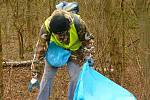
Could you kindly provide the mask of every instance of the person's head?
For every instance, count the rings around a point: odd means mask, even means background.
[[[70,13],[67,12],[63,10],[57,10],[53,12],[51,16],[51,20],[49,25],[52,32],[56,34],[60,34],[64,32],[69,30],[72,22],[72,19]]]

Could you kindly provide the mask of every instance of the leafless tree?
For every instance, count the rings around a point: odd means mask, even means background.
[[[22,59],[24,58],[23,53],[24,55],[24,51],[23,36],[23,30],[24,32],[23,27],[25,23],[24,20],[20,20],[20,19],[24,14],[24,9],[22,13],[23,14],[19,14],[19,2],[16,0],[16,1],[12,3],[13,2],[9,1],[11,6],[11,8],[13,12],[13,17],[12,15],[13,21],[13,25],[16,31],[18,39],[19,49],[19,58]]]

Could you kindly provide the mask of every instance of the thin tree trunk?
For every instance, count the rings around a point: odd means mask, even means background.
[[[40,27],[39,22],[40,17],[39,19],[40,15],[39,17],[40,8],[39,10],[39,6],[38,2],[39,4],[38,0],[35,0],[36,10],[36,15],[35,20],[36,18],[35,22],[36,20],[35,29],[35,33],[32,33],[36,35],[37,34],[39,30],[39,25]],[[49,1],[50,3],[50,0]]]
[[[21,32],[16,33],[18,34],[18,38],[19,46],[19,58],[22,59],[24,58],[23,54],[24,54],[23,41],[23,37]]]
[[[49,0],[49,14],[50,16],[52,12],[52,8],[51,1]]]
[[[24,54],[23,41],[22,30],[21,32],[22,28],[23,25],[21,25],[17,27],[18,26],[16,26],[18,38],[19,46],[19,58],[22,59],[24,58],[23,54]],[[19,13],[19,5],[17,0],[17,9],[16,10],[17,14]],[[18,22],[19,24],[19,19]],[[19,15],[16,15],[18,16],[19,16]]]
[[[27,13],[26,17],[27,21],[27,37],[28,35],[27,39],[27,43],[29,48],[32,48],[32,37],[31,24],[31,15],[30,17],[31,11],[30,12],[31,8],[31,0],[27,0],[27,9],[26,13]]]
[[[50,16],[55,9],[56,1],[57,0],[50,0],[48,1],[49,5],[49,12],[48,16]]]
[[[1,35],[1,22],[0,25],[0,100],[3,100],[3,91],[4,93],[3,86],[3,72],[2,59],[2,48]]]
[[[125,14],[124,16],[125,12],[125,7],[124,9],[125,1],[123,0],[121,2],[122,18],[122,60],[121,73],[120,72],[121,78],[121,85],[122,83],[125,70]]]
[[[24,55],[23,41],[22,31],[23,33],[22,28],[24,24],[23,22],[22,24],[18,26],[17,24],[19,23],[19,4],[17,0],[16,4],[17,2],[16,6],[17,6],[15,10],[14,11],[14,25],[16,29],[18,38],[19,50],[19,58],[22,59],[24,58],[23,53]],[[16,14],[16,15],[15,16],[15,14]]]

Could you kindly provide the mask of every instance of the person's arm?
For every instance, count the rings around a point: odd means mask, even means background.
[[[89,32],[87,27],[85,23],[81,18],[80,20],[80,31],[78,33],[79,38],[82,43],[82,49],[83,49],[85,54],[83,55],[86,56],[92,56],[92,55],[94,52],[94,36]]]
[[[38,75],[40,72],[39,64],[38,62],[42,60],[43,60],[45,52],[46,52],[47,46],[47,41],[49,41],[49,39],[50,35],[49,37],[46,31],[45,32],[45,28],[42,24],[42,26],[40,30],[38,39],[35,49],[34,53],[34,57],[31,65],[31,77],[32,77],[28,85],[28,89],[31,93],[33,87],[35,87],[39,88],[39,84],[38,77],[40,75]]]
[[[31,69],[33,73],[36,72],[40,72],[36,69],[40,69],[38,67],[38,64],[35,65],[35,63],[37,63],[43,60],[44,58],[45,53],[47,48],[47,41],[49,41],[50,36],[48,35],[44,26],[43,24],[40,30],[37,43],[34,51],[34,55],[33,62],[31,66]]]
[[[36,56],[36,60],[39,61],[43,59],[44,57],[45,52],[47,48],[47,42],[49,41],[50,35],[49,37],[44,26],[43,24],[40,30],[37,44],[36,49],[36,53],[35,51]]]

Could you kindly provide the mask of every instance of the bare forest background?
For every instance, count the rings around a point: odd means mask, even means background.
[[[95,64],[94,66],[96,70],[122,86],[127,89],[131,92],[136,96],[138,100],[150,100],[150,0],[75,0],[79,3],[80,7],[80,14],[82,18],[86,23],[89,30],[94,35],[95,39],[94,43],[96,48],[94,56]],[[19,65],[15,67],[10,64],[8,65],[4,62],[24,61],[31,60],[33,56],[33,50],[35,46],[36,42],[38,38],[37,36],[41,26],[47,17],[51,15],[51,14],[55,8],[55,5],[61,0],[0,0],[0,100],[1,100],[3,95],[4,100],[34,100],[37,94],[37,90],[34,90],[31,94],[27,90],[27,86],[30,79],[30,65]],[[67,72],[65,67],[59,70],[56,77],[54,81],[54,85],[53,92],[51,98],[53,100],[67,100],[67,90],[69,81]],[[72,2],[73,0],[67,0]],[[102,91],[98,91],[101,93]]]

